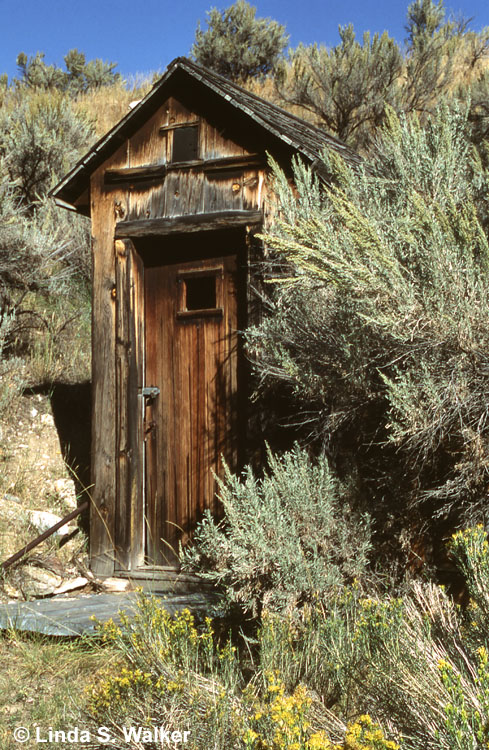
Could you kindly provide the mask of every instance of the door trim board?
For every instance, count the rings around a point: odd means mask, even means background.
[[[243,226],[261,224],[263,219],[263,213],[258,210],[231,210],[219,212],[185,215],[168,218],[146,219],[117,222],[114,235],[116,239],[157,236],[237,228]]]

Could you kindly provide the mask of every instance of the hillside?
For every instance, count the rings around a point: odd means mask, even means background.
[[[387,34],[356,37],[351,26],[341,30],[341,41],[333,50],[310,44],[284,54],[283,30],[274,25],[274,62],[243,56],[243,41],[230,21],[238,12],[256,33],[256,20],[243,0],[227,11],[216,11],[200,52],[254,93],[345,139],[366,158],[354,167],[330,154],[314,173],[298,160],[290,175],[270,165],[275,217],[260,240],[267,249],[254,268],[260,281],[260,319],[239,334],[248,359],[250,391],[263,439],[238,474],[227,470],[219,484],[220,517],[202,512],[192,540],[180,554],[181,566],[221,594],[212,617],[194,617],[186,610],[173,618],[158,601],[141,596],[134,614],[101,626],[95,638],[53,641],[12,631],[1,636],[0,745],[14,750],[14,727],[87,728],[94,741],[72,745],[98,747],[97,727],[110,726],[115,746],[156,748],[168,743],[154,732],[189,732],[191,750],[481,750],[489,745],[489,405],[489,29],[476,33],[446,15],[442,3],[416,0],[408,7],[406,46],[401,49]],[[20,54],[18,81],[0,82],[0,562],[90,496],[91,401],[91,230],[87,219],[54,206],[47,193],[78,159],[149,91],[153,80],[124,83],[112,63],[89,61],[75,49],[65,56],[66,70]],[[87,569],[87,513],[1,573],[0,598],[20,600],[49,596],[61,590],[100,591],[101,585]],[[219,310],[215,282],[207,310],[200,303],[179,312]],[[222,21],[232,30],[218,49],[212,44]],[[106,303],[123,298],[108,276]],[[106,252],[112,267],[113,245],[109,236]],[[141,731],[126,742],[130,725]]]

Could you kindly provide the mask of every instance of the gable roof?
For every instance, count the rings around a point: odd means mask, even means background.
[[[192,82],[216,94],[239,114],[249,118],[313,164],[321,159],[321,154],[325,148],[340,153],[349,164],[356,165],[362,162],[362,158],[339,140],[313,125],[250,92],[220,75],[183,57],[172,60],[164,74],[145,97],[117,124],[90,149],[65,177],[49,192],[58,205],[74,209],[73,204],[88,186],[91,174],[102,163],[151,116],[167,95],[170,82],[182,74],[187,83]]]

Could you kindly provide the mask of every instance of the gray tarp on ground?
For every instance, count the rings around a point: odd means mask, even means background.
[[[67,636],[75,636],[95,632],[96,624],[92,616],[101,621],[105,621],[111,618],[118,623],[120,610],[125,610],[128,614],[134,609],[138,594],[132,593],[100,593],[81,595],[63,595],[26,602],[11,601],[0,603],[0,630],[13,628],[17,630],[37,632],[48,635]],[[206,593],[189,593],[177,595],[167,594],[159,596],[162,605],[172,614],[187,607],[193,614],[212,613],[212,606],[216,598]]]

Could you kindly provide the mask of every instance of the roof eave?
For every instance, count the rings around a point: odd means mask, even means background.
[[[122,134],[134,121],[138,120],[140,115],[145,110],[167,80],[180,61],[178,57],[168,67],[163,76],[152,88],[145,97],[103,136],[94,145],[75,165],[61,181],[49,192],[49,196],[75,210],[74,202],[88,185],[88,180],[93,170],[88,171],[87,179],[80,189],[76,190],[75,195],[72,195],[69,186],[75,184],[92,165],[94,170],[97,157],[111,141],[114,141],[114,150],[126,139]]]

